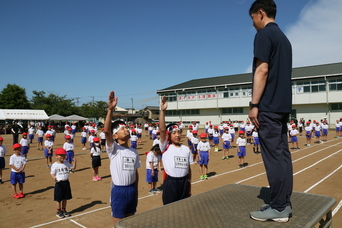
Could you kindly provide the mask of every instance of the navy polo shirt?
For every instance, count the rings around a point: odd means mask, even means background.
[[[272,22],[267,24],[264,28],[259,30],[255,35],[254,44],[253,74],[253,82],[254,80],[254,75],[256,67],[256,58],[268,63],[269,68],[268,71],[268,76],[264,92],[259,103],[259,111],[275,112],[290,113],[292,105],[292,84],[291,80],[292,66],[292,49],[291,44],[285,35],[280,29],[277,24]]]

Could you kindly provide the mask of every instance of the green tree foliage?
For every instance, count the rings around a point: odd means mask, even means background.
[[[25,89],[18,86],[14,84],[7,84],[7,86],[1,91],[0,96],[0,108],[3,109],[30,109],[30,104],[27,98]]]
[[[51,92],[47,97],[45,92],[43,91],[35,91],[34,89],[33,93],[34,95],[31,100],[31,107],[34,109],[44,109],[48,116],[49,115],[57,114],[65,116],[71,115],[77,113],[77,107],[75,106],[74,99],[67,99],[66,96],[59,96],[55,94],[51,94]]]
[[[93,117],[97,118],[97,119],[101,117],[105,117],[107,112],[107,108],[108,106],[106,102],[102,101],[98,101],[94,102],[89,102],[84,104],[80,107],[79,108],[79,115],[81,115],[85,117]]]

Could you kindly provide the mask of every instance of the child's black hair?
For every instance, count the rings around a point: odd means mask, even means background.
[[[158,144],[154,145],[151,149],[151,151],[153,151],[157,153],[157,155],[161,155],[161,151],[159,145],[160,144]]]

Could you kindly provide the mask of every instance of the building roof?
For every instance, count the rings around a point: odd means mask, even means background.
[[[214,77],[197,79],[190,80],[176,85],[159,90],[156,92],[159,93],[180,90],[197,89],[201,88],[229,86],[236,85],[246,84],[250,84],[252,80],[252,73],[246,73],[242,74],[230,75]],[[342,62],[338,62],[340,63],[335,63],[319,65],[310,66],[293,68],[292,71],[292,80],[330,76],[335,76],[342,75]]]
[[[159,111],[159,106],[147,106],[144,108],[152,111],[156,110]]]

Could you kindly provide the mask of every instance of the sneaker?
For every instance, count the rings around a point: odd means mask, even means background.
[[[260,211],[263,211],[269,208],[271,206],[268,204],[263,204],[260,209]],[[286,207],[289,213],[289,216],[291,219],[292,215],[292,207],[290,206],[288,206]]]
[[[156,194],[152,189],[148,191],[149,194],[154,195]]]
[[[20,199],[19,194],[15,193],[14,195],[13,193],[13,198],[19,199],[19,197]]]
[[[96,177],[98,181],[101,181],[102,179],[103,178],[96,176],[98,177]]]
[[[0,184],[1,184],[5,183],[1,180],[3,179],[0,179]]]
[[[56,214],[56,217],[59,218],[64,218],[65,217],[63,212],[62,211],[58,211]]]
[[[48,165],[46,165],[46,168],[50,168],[50,166]]]
[[[279,212],[279,211],[270,207],[265,208],[267,209],[256,211],[250,212],[250,217],[255,220],[260,221],[265,221],[270,220],[278,222],[288,222],[290,215],[290,209],[293,210],[289,207],[286,207],[283,211]]]
[[[227,159],[229,159],[229,156],[224,157]]]
[[[310,144],[306,144],[306,146],[309,146],[307,147],[312,146]]]
[[[70,213],[66,211],[62,211],[65,218],[66,217],[70,217],[72,215]]]
[[[24,198],[26,196],[22,193],[24,192],[20,192],[19,194],[19,198]]]
[[[98,181],[97,177],[93,177],[93,181]]]
[[[86,150],[88,148],[82,148],[82,150]]]
[[[206,180],[208,179],[208,176],[207,175],[203,175],[203,179]]]
[[[222,157],[222,160],[225,160],[226,158],[227,157]]]
[[[154,192],[158,194],[161,193],[161,190],[157,188],[156,188],[152,190],[154,191]]]
[[[241,164],[237,166],[240,168],[243,168],[245,166]]]
[[[200,180],[203,180],[204,179],[204,175],[201,175],[200,178]]]
[[[300,149],[298,146],[296,149]]]

